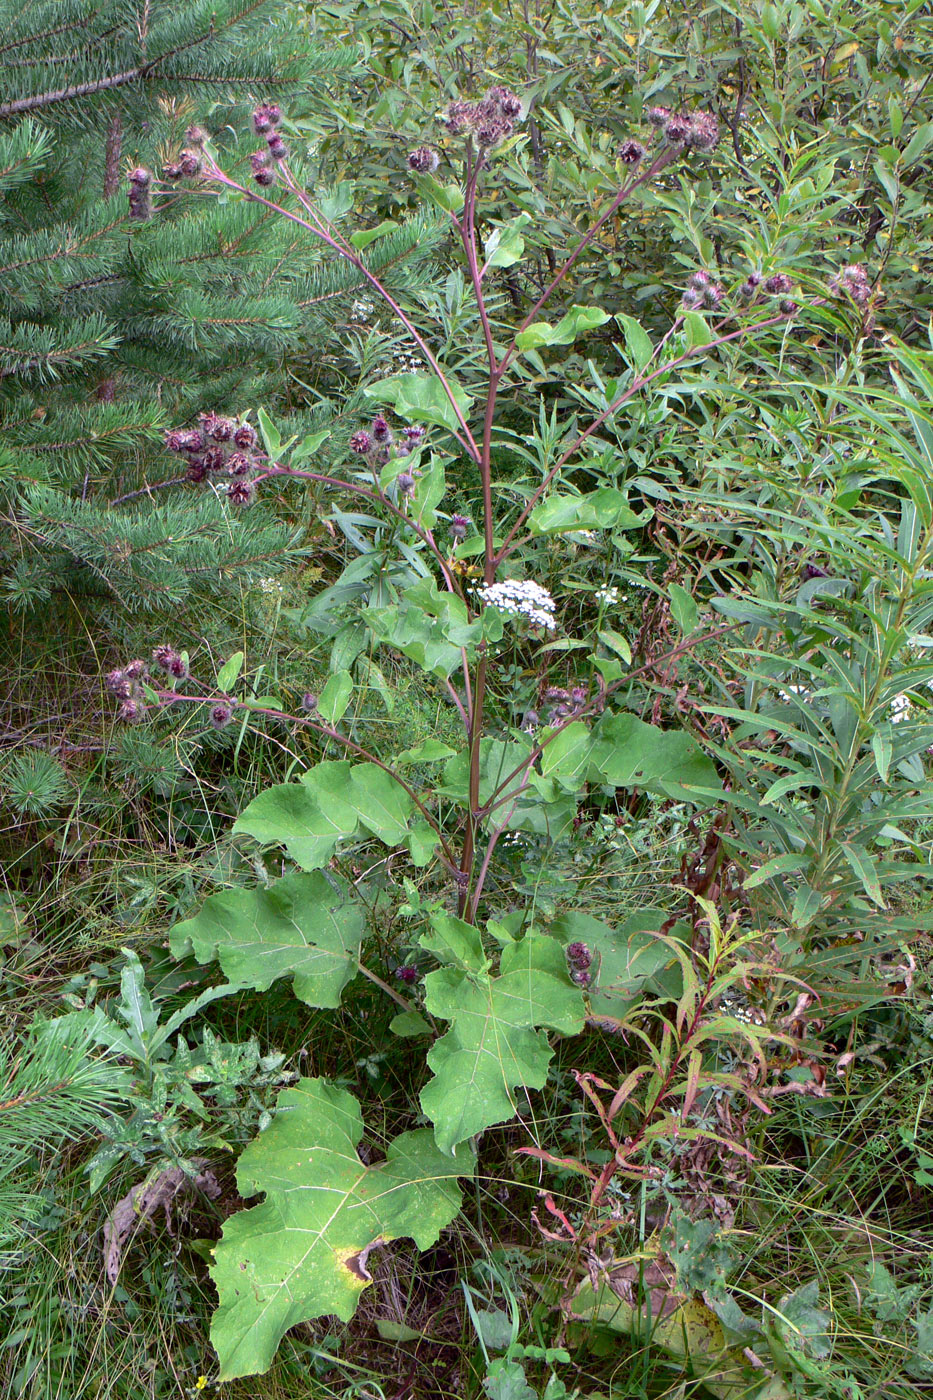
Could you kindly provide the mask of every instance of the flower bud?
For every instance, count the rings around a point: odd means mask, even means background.
[[[268,144],[270,155],[277,160],[282,160],[286,158],[288,153],[286,143],[278,132],[272,132],[268,137]]]
[[[118,712],[118,719],[125,722],[132,723],[140,721],[145,716],[145,706],[140,702],[134,699],[126,699],[121,705]]]
[[[307,692],[302,696],[301,703],[301,707],[304,711],[312,713],[317,710],[318,704],[318,696],[311,692]]]
[[[185,138],[189,145],[195,147],[203,147],[205,143],[209,140],[209,134],[201,127],[195,124],[188,126],[185,133]]]
[[[371,429],[372,436],[376,443],[383,444],[392,442],[392,432],[386,419],[382,415],[378,415],[372,420]]]
[[[139,167],[130,172],[128,179],[129,183],[129,216],[134,219],[141,220],[146,220],[150,218],[152,213],[151,200],[151,173],[143,167]]]
[[[799,309],[798,303],[792,299],[782,299],[779,305],[779,309],[782,314],[787,316],[794,315]]]
[[[764,291],[771,295],[784,295],[792,289],[792,280],[787,274],[781,273],[770,276],[766,279],[763,284]]]
[[[256,183],[262,187],[269,187],[275,183],[275,178],[274,174],[271,170],[265,169],[256,172],[255,177]]]
[[[415,485],[415,479],[413,475],[407,472],[401,472],[396,479],[396,483],[401,494],[407,496],[413,492]]]

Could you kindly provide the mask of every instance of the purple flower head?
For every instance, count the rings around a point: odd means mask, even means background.
[[[231,477],[243,477],[249,475],[254,464],[251,458],[242,452],[233,452],[226,458],[226,470]]]
[[[257,171],[254,177],[257,184],[263,187],[269,187],[275,183],[275,175],[271,170],[266,169]]]
[[[621,163],[628,166],[638,165],[644,158],[646,154],[645,148],[638,140],[628,139],[619,147],[618,158]]]
[[[125,668],[125,674],[128,679],[135,682],[141,680],[147,675],[148,669],[146,662],[141,659],[133,659]]]
[[[693,112],[688,121],[688,131],[683,139],[686,147],[693,150],[704,151],[710,150],[717,144],[719,137],[719,124],[717,119],[712,113],[704,112]]]
[[[168,162],[163,165],[162,170],[163,177],[167,180],[174,181],[180,179],[183,173],[181,164],[178,162]]]
[[[419,976],[417,968],[406,965],[396,968],[395,975],[398,980],[408,985],[414,984],[418,980]]]
[[[142,167],[138,167],[129,172],[128,180],[131,185],[142,187],[148,187],[151,183],[152,178],[151,173],[148,169]]]
[[[407,496],[413,492],[415,485],[415,478],[411,473],[403,472],[397,476],[396,481],[399,490],[401,494]]]
[[[266,135],[280,123],[282,114],[278,105],[273,103],[263,103],[256,107],[253,113],[253,126],[257,135]]]
[[[228,726],[232,719],[233,715],[233,708],[228,702],[219,702],[211,707],[209,717],[211,725],[215,730],[221,730]]]
[[[662,106],[652,106],[647,109],[645,113],[645,117],[650,124],[658,128],[663,128],[670,119],[672,115],[671,110]]]
[[[410,169],[418,173],[432,173],[438,169],[440,162],[440,157],[438,152],[427,146],[422,146],[410,152],[407,159]]]
[[[865,268],[860,264],[845,265],[830,282],[830,289],[837,296],[847,295],[860,307],[864,307],[870,299],[871,293],[871,288]]]
[[[144,717],[145,711],[145,706],[140,702],[134,699],[126,699],[121,705],[118,712],[118,719],[125,722],[132,723],[140,721]]]
[[[786,295],[792,288],[792,280],[787,274],[781,273],[770,276],[763,282],[763,288],[765,292],[771,295]]]
[[[449,528],[452,539],[457,542],[464,540],[466,537],[469,525],[469,520],[464,516],[456,514],[451,517]]]
[[[673,144],[684,144],[691,131],[691,123],[689,118],[678,115],[671,115],[663,128],[663,134],[668,141]]]
[[[235,506],[246,506],[251,505],[255,497],[255,487],[252,482],[238,477],[230,483],[226,492],[228,500]]]
[[[392,432],[386,419],[382,415],[378,415],[372,420],[371,429],[372,436],[376,443],[381,444],[391,443],[392,439]]]
[[[242,423],[235,430],[233,436],[234,443],[241,449],[249,450],[255,447],[258,440],[258,436],[256,430],[248,423]]]
[[[183,176],[190,177],[196,175],[201,171],[202,165],[202,158],[199,152],[193,149],[187,148],[181,151],[178,163]]]
[[[204,466],[207,471],[218,471],[223,468],[227,459],[225,449],[217,444],[206,449],[201,459]]]
[[[581,706],[586,703],[588,696],[588,691],[585,686],[579,685],[573,687],[570,693],[570,697],[575,706]]]
[[[268,150],[260,150],[252,153],[249,158],[249,161],[253,175],[257,175],[268,167],[270,157]]]
[[[196,484],[201,483],[205,480],[208,474],[208,470],[204,456],[192,456],[189,460],[185,478],[188,482]]]
[[[828,577],[827,571],[819,566],[811,562],[807,562],[804,566],[802,572],[805,581],[809,581],[816,578],[823,578]]]
[[[779,309],[782,314],[787,316],[794,315],[799,309],[798,303],[792,299],[782,299],[779,305]]]
[[[454,101],[449,104],[444,120],[444,124],[449,132],[456,135],[474,126],[479,116],[479,109],[477,105],[460,101]]]
[[[152,658],[155,664],[163,671],[170,672],[172,667],[176,661],[181,659],[179,655],[172,647],[165,644],[161,644],[154,649],[152,654]]]
[[[188,126],[185,133],[185,138],[189,145],[195,147],[203,147],[205,143],[209,140],[209,134],[201,127],[195,124]]]
[[[302,696],[301,703],[301,708],[305,711],[311,713],[317,710],[318,704],[318,696],[311,692],[307,692]]]
[[[188,665],[183,657],[179,654],[175,653],[171,658],[166,668],[170,676],[175,680],[182,681],[187,679],[190,673]]]
[[[119,698],[129,698],[132,692],[132,686],[130,681],[123,670],[117,669],[107,674],[105,678],[106,687],[111,693]]]
[[[232,418],[214,414],[212,418],[211,426],[206,430],[214,442],[225,443],[232,440],[237,424]]]
[[[148,170],[142,167],[137,167],[128,175],[129,187],[129,217],[140,220],[147,220],[152,215],[151,192],[152,175]]]
[[[403,429],[402,434],[403,438],[410,444],[414,445],[422,441],[426,434],[426,429],[422,426],[409,426]]]
[[[271,132],[267,138],[269,151],[270,155],[276,160],[282,160],[287,157],[288,151],[285,141],[278,132]]]
[[[371,451],[373,445],[373,438],[370,433],[364,430],[359,430],[352,435],[349,441],[350,448],[355,454],[363,455]]]

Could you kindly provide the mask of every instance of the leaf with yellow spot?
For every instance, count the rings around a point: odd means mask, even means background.
[[[453,1156],[440,1153],[429,1129],[404,1133],[389,1144],[385,1161],[366,1167],[356,1150],[365,1130],[357,1101],[323,1079],[303,1079],[279,1096],[276,1115],[270,1127],[245,1149],[237,1168],[237,1185],[244,1198],[265,1193],[264,1201],[229,1218],[215,1250],[211,1274],[221,1299],[210,1332],[219,1360],[221,1381],[267,1370],[287,1329],[325,1314],[349,1321],[371,1279],[370,1252],[396,1238],[410,1237],[421,1250],[433,1244],[459,1211],[462,1198],[457,1178],[474,1172],[473,1153],[462,1145]]]

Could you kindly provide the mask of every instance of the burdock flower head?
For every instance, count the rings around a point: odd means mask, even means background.
[[[455,513],[450,520],[449,529],[451,537],[455,542],[462,542],[466,537],[469,526],[469,521],[467,517]]]
[[[410,152],[407,159],[410,169],[418,173],[432,173],[438,169],[440,162],[440,157],[438,152],[427,146],[422,146]]]
[[[255,447],[258,441],[258,436],[256,430],[248,423],[241,423],[236,428],[233,435],[233,440],[238,447],[245,450],[249,450]]]
[[[198,150],[191,148],[184,148],[180,154],[178,163],[182,176],[191,177],[200,173],[202,166],[202,156]]]
[[[249,161],[253,176],[260,186],[267,187],[273,183],[275,178],[273,171],[269,167],[270,156],[268,150],[261,150],[250,154]]]
[[[698,270],[687,279],[686,289],[682,299],[682,306],[687,310],[702,307],[714,309],[721,303],[723,294],[721,286],[713,281],[709,274],[703,270]]]
[[[186,680],[189,675],[189,667],[184,657],[171,646],[163,644],[153,649],[152,658],[157,666],[175,680]]]
[[[231,504],[240,507],[250,506],[255,498],[255,486],[253,482],[241,477],[233,480],[227,488],[226,495]]]
[[[512,133],[514,121],[522,117],[522,103],[517,94],[502,86],[491,87],[485,97],[479,103],[451,102],[443,122],[451,134],[470,133],[482,151],[489,151]]]
[[[618,158],[621,163],[628,166],[636,166],[643,160],[646,154],[645,148],[638,140],[628,139],[620,146],[618,152]]]
[[[592,962],[592,954],[587,945],[581,942],[573,942],[566,947],[566,955],[569,974],[571,978],[577,985],[587,987],[593,978],[590,970]]]
[[[790,292],[793,286],[792,279],[787,274],[781,273],[770,276],[763,281],[763,290],[770,295],[776,295],[783,296]]]
[[[865,268],[860,263],[843,266],[830,282],[830,289],[837,296],[848,296],[858,307],[864,307],[869,301],[871,294],[871,289]]]
[[[381,415],[377,415],[372,422],[370,431],[375,442],[380,445],[385,445],[390,444],[393,440],[393,435],[390,427],[385,417]]]
[[[396,483],[400,493],[404,496],[409,496],[414,490],[416,484],[414,475],[408,472],[402,472],[396,478]]]
[[[352,435],[349,441],[350,448],[355,454],[364,455],[370,452],[374,445],[374,440],[371,434],[364,430],[359,430]]]
[[[151,200],[151,191],[152,177],[150,172],[142,167],[137,167],[128,174],[129,192],[129,217],[139,220],[146,220],[150,218],[152,213]]]
[[[273,103],[262,103],[255,108],[252,119],[254,129],[257,135],[267,136],[276,127],[280,124],[282,115],[279,106]]]
[[[231,722],[233,715],[233,709],[230,703],[226,702],[218,702],[211,707],[209,717],[211,726],[216,730],[221,730],[227,727]]]
[[[715,147],[719,138],[719,122],[713,113],[698,111],[688,114],[675,113],[666,107],[654,106],[647,109],[645,115],[647,120],[660,130],[665,140],[674,145],[682,146],[685,151],[707,151]]]

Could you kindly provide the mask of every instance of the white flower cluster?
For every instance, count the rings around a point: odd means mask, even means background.
[[[374,302],[368,298],[360,298],[354,300],[351,307],[350,318],[353,321],[364,323],[368,322],[372,317],[375,307]]]
[[[280,579],[271,576],[261,578],[256,581],[256,586],[259,591],[265,594],[273,596],[284,596],[284,586]]]
[[[547,589],[531,580],[504,580],[496,583],[480,586],[476,592],[486,606],[493,606],[510,615],[524,618],[533,625],[552,631],[556,626],[554,600]]]
[[[902,693],[897,695],[892,699],[889,710],[889,718],[892,723],[897,723],[909,717],[913,708],[910,699],[906,694]]]
[[[619,588],[615,586],[608,586],[597,589],[595,595],[596,601],[603,606],[614,606],[619,603],[621,594]]]

